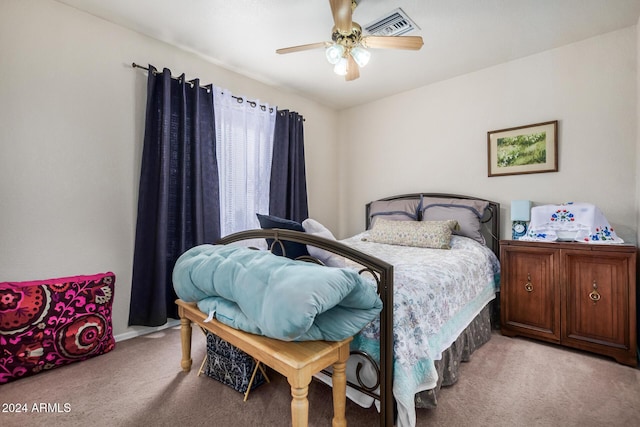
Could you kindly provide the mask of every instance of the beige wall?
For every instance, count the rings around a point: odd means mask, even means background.
[[[310,214],[343,237],[363,230],[365,202],[396,193],[432,191],[472,194],[502,202],[503,235],[509,235],[508,207],[511,199],[529,198],[535,202],[591,201],[601,207],[611,222],[638,227],[636,175],[639,162],[637,35],[634,27],[417,89],[338,113],[312,101],[227,71],[191,54],[49,0],[5,0],[0,3],[0,133],[0,282],[112,271],[117,275],[113,329],[120,338],[140,330],[127,327],[140,158],[142,147],[146,77],[142,71],[131,69],[131,62],[150,63],[227,88],[233,92],[298,111],[304,115]],[[487,178],[486,131],[556,119],[560,121],[560,173]]]
[[[341,112],[340,121],[341,192],[340,237],[363,230],[364,224],[363,205],[370,200],[394,194],[425,191],[475,195],[501,202],[502,235],[510,237],[510,200],[527,198],[537,204],[560,203],[571,201],[591,202],[600,207],[610,222],[634,229],[637,224],[636,191],[637,101],[636,26],[444,81]],[[487,131],[542,122],[559,120],[559,172],[538,174],[487,177]]]
[[[636,176],[635,180],[636,186],[636,201],[635,205],[636,211],[636,228],[637,238],[636,240],[640,242],[640,33],[637,29],[640,25],[640,17],[638,23],[636,26],[636,76],[637,80],[636,95],[636,172]],[[637,332],[640,336],[640,327]],[[640,316],[637,321],[640,323]],[[638,298],[640,301],[640,292]]]
[[[130,67],[132,62],[170,68],[177,75],[184,72],[188,78],[199,77],[203,83],[213,83],[235,93],[297,111],[305,116],[305,138],[310,214],[333,228],[337,228],[336,112],[311,101],[219,68],[195,56],[50,0],[3,0],[0,4],[0,182],[0,281],[18,281],[111,271],[117,275],[114,310],[114,332],[119,336],[129,335],[140,328],[127,328],[136,213],[138,181],[142,146],[146,84],[145,72]]]

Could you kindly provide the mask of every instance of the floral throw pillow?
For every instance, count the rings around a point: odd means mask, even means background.
[[[459,226],[456,220],[432,221],[392,221],[379,218],[375,223],[369,234],[368,240],[378,243],[407,246],[440,249],[450,249],[451,232]]]
[[[0,384],[102,354],[111,351],[115,345],[112,329],[112,308],[115,280],[115,275],[110,272],[87,276],[78,276],[27,282],[0,282]]]

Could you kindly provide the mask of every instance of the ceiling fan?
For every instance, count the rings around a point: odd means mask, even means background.
[[[331,38],[332,42],[321,42],[283,48],[275,50],[279,54],[284,54],[319,48],[323,47],[328,61],[334,65],[334,73],[344,75],[347,82],[359,78],[359,69],[365,66],[371,54],[365,49],[370,48],[419,50],[423,44],[422,36],[388,36],[362,35],[362,29],[360,25],[352,20],[352,15],[357,5],[356,0],[329,0],[334,22]]]

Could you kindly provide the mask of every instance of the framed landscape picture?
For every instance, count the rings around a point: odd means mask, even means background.
[[[558,121],[550,121],[541,123],[488,132],[488,177],[494,176],[535,173],[552,172],[558,172]]]

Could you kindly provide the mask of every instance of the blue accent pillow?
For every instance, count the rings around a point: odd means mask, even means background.
[[[262,229],[274,229],[274,228],[305,232],[305,231],[301,224],[296,221],[269,215],[256,214]],[[310,256],[305,244],[295,242],[283,241],[284,250],[287,258],[295,259],[301,256]],[[276,255],[282,256],[282,247],[278,244],[274,244],[272,252]],[[270,249],[275,239],[266,239],[268,246]]]

